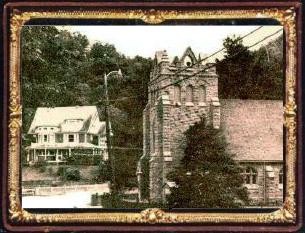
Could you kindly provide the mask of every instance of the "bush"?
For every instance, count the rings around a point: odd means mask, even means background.
[[[126,195],[109,193],[105,193],[100,196],[100,198],[101,204],[103,208],[118,208],[123,209],[121,208],[134,209],[139,209],[156,208],[156,205],[154,204],[149,203],[131,202],[124,200],[124,196]],[[164,209],[168,208],[167,204],[162,204],[161,202],[158,206],[158,208],[164,208]]]
[[[66,167],[61,166],[59,167],[58,168],[58,169],[56,173],[57,176],[59,176],[63,177],[65,175]]]
[[[38,170],[40,173],[44,173],[46,171],[47,163],[48,162],[42,161],[40,162],[38,162],[34,164],[34,168],[38,168]]]
[[[101,156],[99,155],[89,155],[85,154],[81,155],[75,155],[75,154],[71,156],[66,158],[67,164],[72,165],[98,165],[101,159]]]
[[[79,181],[81,179],[80,172],[78,169],[74,168],[67,168],[66,171],[65,175],[65,179],[69,181]]]
[[[111,173],[112,175],[111,166],[109,160],[108,161],[104,161],[100,163],[96,171],[94,171],[94,181],[97,182],[106,182],[111,180]]]
[[[70,167],[66,167],[60,166],[62,167],[59,167],[56,174],[61,177],[61,179],[69,181],[79,181],[81,178],[80,171],[76,168]]]
[[[49,175],[52,175],[53,173],[53,168],[52,167],[48,167],[47,170]]]

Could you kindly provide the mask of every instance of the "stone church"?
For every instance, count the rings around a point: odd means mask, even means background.
[[[166,178],[169,171],[179,163],[184,154],[185,141],[184,132],[192,125],[203,117],[215,128],[223,128],[228,144],[228,150],[236,155],[236,159],[244,169],[242,175],[244,179],[244,184],[247,189],[253,206],[276,206],[281,205],[283,198],[283,185],[284,181],[283,168],[283,101],[258,100],[218,99],[218,76],[215,68],[208,62],[198,62],[201,56],[197,57],[189,46],[180,58],[176,58],[171,63],[166,51],[159,51],[155,53],[154,66],[150,75],[148,104],[143,112],[143,155],[138,163],[137,173],[140,191],[143,184],[143,158],[149,159],[149,198],[151,202],[164,202],[169,192],[169,188],[176,184]],[[143,200],[141,190],[138,199]]]

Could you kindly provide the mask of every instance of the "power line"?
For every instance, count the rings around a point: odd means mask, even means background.
[[[212,65],[208,66],[201,70],[195,73],[190,76],[185,77],[172,83],[159,88],[155,89],[151,91],[148,92],[151,93],[164,89],[168,87],[179,83],[183,81],[193,77],[215,66],[215,64],[210,64]],[[253,47],[267,39],[275,35],[281,31],[283,30],[281,29],[280,29],[276,31],[276,32],[269,35],[265,37],[259,41],[247,47],[243,50],[239,51],[239,52],[232,55],[229,59],[230,59],[236,56],[242,52],[248,49]]]
[[[195,63],[194,63],[190,66],[186,67],[175,72],[174,75],[176,75],[188,69],[193,67],[193,66],[206,60],[221,52],[226,48],[224,47],[209,55],[209,56],[199,60]],[[151,93],[155,91],[161,90],[167,87],[178,83],[184,80],[192,77],[214,66],[215,66],[215,64],[211,64],[213,65],[207,67],[200,71],[188,77],[177,81],[173,84],[170,84],[165,86],[161,88],[156,89],[152,91],[149,91],[149,93]],[[133,99],[139,97],[145,97],[143,92],[143,94],[130,96],[126,97],[123,97],[115,99],[110,99],[109,102],[126,101],[124,100]],[[236,40],[237,41],[243,40],[245,38],[259,30],[264,26],[259,26],[259,27],[241,37]],[[264,38],[260,41],[246,48],[248,49],[255,46],[256,45],[261,42],[276,34],[280,31],[283,29],[281,29],[271,35]],[[167,77],[159,80],[157,78],[149,82],[149,84],[150,84],[155,81],[158,80],[157,84],[158,83],[164,80],[169,79]],[[234,55],[233,56],[233,57],[239,54],[241,51],[240,52]],[[100,103],[104,101],[99,102]]]
[[[222,48],[213,53],[207,57],[204,58],[192,64],[192,65],[179,70],[173,74],[176,75],[190,68],[191,68],[199,63],[201,63],[201,62],[206,60],[223,51],[224,49],[225,51],[225,47],[222,47]],[[248,33],[241,37],[236,40],[236,41],[240,41],[257,31],[261,29],[264,26],[259,26],[259,27]],[[158,79],[156,78],[152,80],[148,83],[150,84]],[[158,83],[168,78],[164,78],[160,80],[158,80],[158,82],[156,83]]]
[[[222,48],[213,53],[207,57],[204,58],[199,60],[195,63],[192,64],[192,65],[185,68],[179,70],[174,73],[174,75],[176,75],[188,69],[193,67],[195,65],[202,62],[219,53],[226,49],[224,48],[226,47],[222,47]],[[143,94],[139,95],[137,95],[125,97],[114,99],[110,99],[109,102],[125,101],[125,100],[129,99],[133,99],[139,97],[145,97],[143,92]],[[259,26],[259,27],[255,29],[241,37],[236,40],[238,41],[242,40],[245,38],[249,36],[262,28],[264,26]],[[152,80],[148,83],[149,85],[153,82],[157,80],[157,78],[153,80]],[[162,79],[157,82],[158,83],[166,79],[167,79],[167,77]]]

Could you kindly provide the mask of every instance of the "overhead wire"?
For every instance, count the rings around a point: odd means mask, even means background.
[[[175,85],[183,81],[193,77],[217,65],[213,64],[210,64],[212,65],[209,65],[203,69],[189,76],[187,76],[181,79],[177,80],[176,81],[164,86],[157,88],[153,90],[149,91],[149,93],[152,93],[166,88],[170,86]],[[260,43],[282,31],[282,29],[280,29],[275,32],[267,36],[253,44],[249,46],[245,47],[245,49],[238,52],[232,55],[229,59],[231,59],[239,54],[244,51],[255,46]]]

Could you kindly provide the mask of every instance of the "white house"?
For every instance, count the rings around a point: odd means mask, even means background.
[[[42,161],[46,161],[52,163],[64,162],[68,156],[82,155],[84,156],[101,155],[101,159],[106,160],[108,159],[106,140],[106,126],[105,122],[100,121],[96,106],[73,106],[71,107],[61,107],[47,108],[41,107],[37,108],[34,118],[29,129],[28,134],[33,135],[34,141],[27,148],[27,162],[31,164]]]

